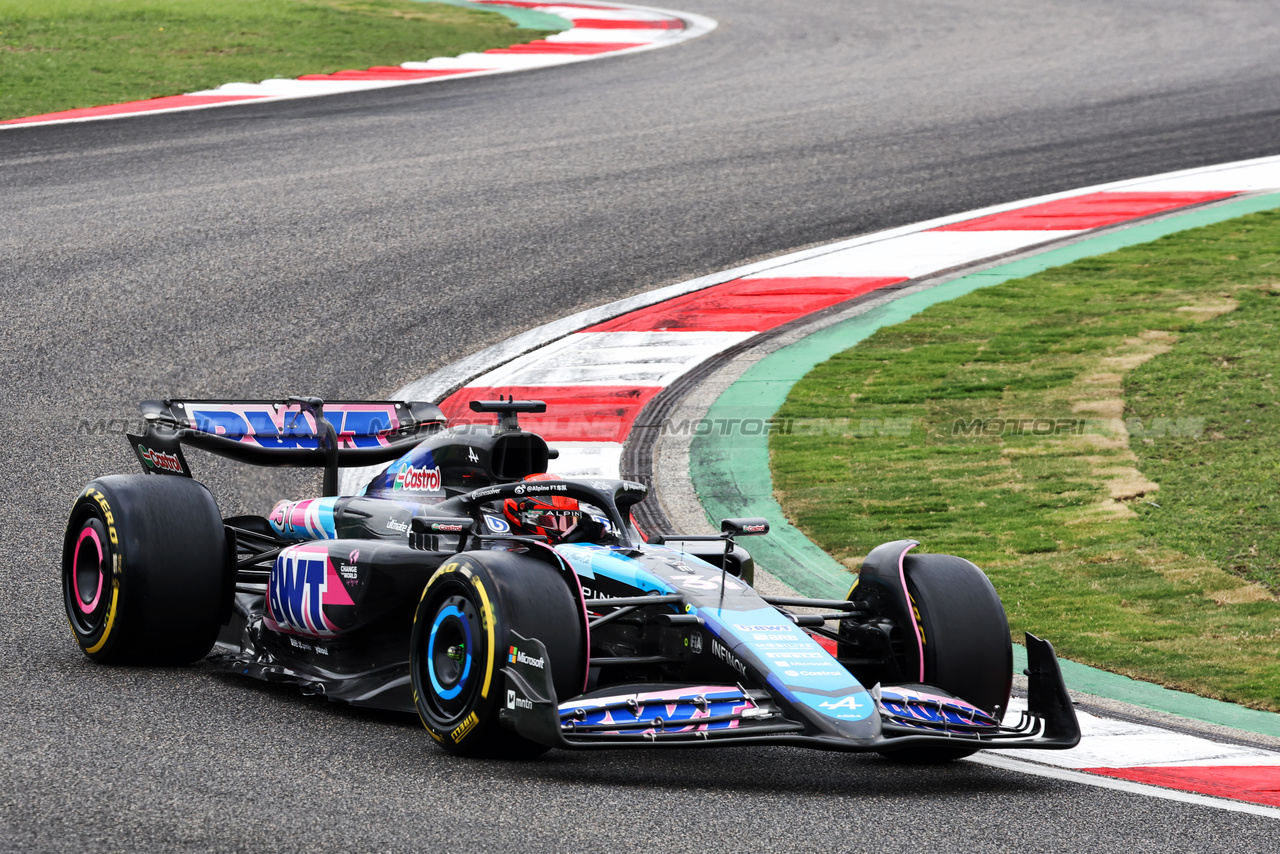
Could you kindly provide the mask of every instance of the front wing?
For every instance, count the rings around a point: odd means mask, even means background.
[[[951,703],[938,695],[914,690],[888,688],[872,691],[880,717],[880,734],[869,738],[854,738],[821,731],[788,715],[786,705],[766,690],[734,686],[688,686],[663,692],[650,685],[629,694],[622,688],[607,697],[577,698],[562,703],[556,698],[549,667],[540,670],[518,663],[505,666],[506,701],[500,719],[524,737],[547,746],[570,749],[785,744],[836,751],[871,752],[937,745],[965,749],[1068,749],[1079,743],[1080,729],[1051,644],[1028,633],[1028,709],[1013,726],[1007,726],[961,702]],[[519,646],[546,660],[546,650],[539,640],[513,635]]]

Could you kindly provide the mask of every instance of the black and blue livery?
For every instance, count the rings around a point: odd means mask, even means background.
[[[958,556],[913,554],[914,540],[890,542],[871,551],[843,600],[761,596],[753,587],[754,564],[738,539],[768,533],[763,519],[725,519],[721,535],[642,537],[630,512],[647,495],[644,485],[625,480],[526,480],[545,471],[555,454],[538,435],[520,430],[516,414],[540,409],[535,401],[490,401],[472,407],[499,415],[498,424],[451,429],[433,404],[403,402],[328,402],[296,397],[286,401],[155,401],[142,404],[148,429],[130,439],[146,472],[168,476],[116,475],[91,482],[73,508],[64,543],[63,598],[73,631],[85,654],[104,663],[185,662],[206,657],[219,668],[360,705],[416,712],[439,745],[463,755],[530,756],[551,748],[798,744],[828,750],[876,751],[895,759],[938,762],[988,748],[1070,748],[1080,733],[1050,644],[1028,635],[1028,709],[1008,723],[1013,664],[1008,625],[996,593],[980,569]],[[184,445],[257,464],[322,467],[325,496],[279,504],[265,516],[222,517],[207,489],[190,477]],[[557,538],[523,536],[502,512],[511,501],[542,494],[583,506],[582,523]],[[386,464],[358,495],[336,495],[339,466]]]

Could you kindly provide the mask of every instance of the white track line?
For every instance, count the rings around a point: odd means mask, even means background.
[[[1029,248],[1035,245],[1083,233],[1079,230],[955,232],[921,230],[881,241],[864,243],[812,257],[747,277],[757,279],[772,276],[803,277],[847,276],[899,276],[905,278],[917,278],[942,270]]]

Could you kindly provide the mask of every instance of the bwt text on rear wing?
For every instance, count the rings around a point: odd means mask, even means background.
[[[186,445],[252,465],[294,467],[324,467],[324,494],[337,494],[337,468],[387,463],[397,459],[422,440],[445,426],[445,416],[434,403],[391,401],[326,401],[311,397],[291,397],[284,400],[207,400],[173,399],[143,401],[140,406],[146,425],[142,435],[127,435],[145,471],[150,473],[192,476],[181,449]]]

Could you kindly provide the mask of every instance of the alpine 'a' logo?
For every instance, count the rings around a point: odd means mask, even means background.
[[[426,466],[416,467],[410,465],[396,475],[393,486],[395,490],[427,491],[436,492],[441,489],[441,469],[437,466],[428,469]]]

